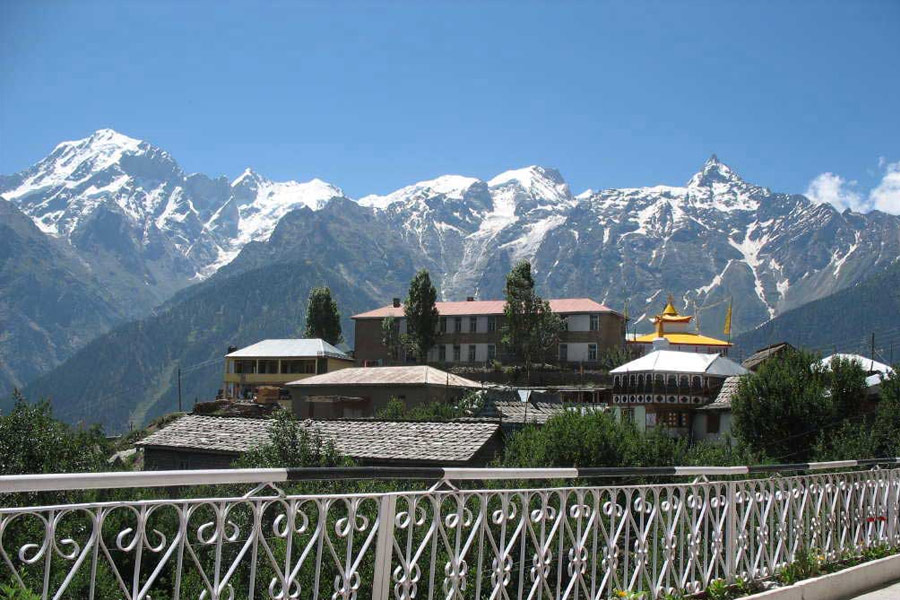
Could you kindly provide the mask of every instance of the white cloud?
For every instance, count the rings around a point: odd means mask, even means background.
[[[857,181],[847,180],[836,173],[826,172],[815,177],[808,185],[805,195],[816,203],[829,203],[842,212],[848,208],[856,212],[866,212],[877,210],[887,213],[900,215],[900,162],[889,163],[883,156],[878,158],[878,171],[882,180],[866,194],[859,192]]]
[[[869,201],[872,208],[888,213],[895,214],[900,214],[900,162],[886,164],[886,171],[879,185],[872,189],[869,194]]]
[[[830,203],[838,210],[842,212],[847,208],[858,211],[864,208],[862,196],[852,188],[856,186],[856,181],[848,181],[839,175],[827,172],[819,175],[810,182],[806,191],[805,195],[816,203]]]

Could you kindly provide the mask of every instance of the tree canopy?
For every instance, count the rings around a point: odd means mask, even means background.
[[[438,334],[439,316],[436,306],[437,292],[431,281],[430,276],[427,270],[421,268],[411,280],[404,308],[407,329],[406,338],[410,349],[421,364],[427,362],[427,353],[434,346]]]
[[[543,359],[546,352],[556,344],[564,327],[562,319],[551,310],[549,304],[536,294],[534,280],[532,276],[530,262],[522,261],[515,265],[506,278],[503,334],[502,341],[509,351],[525,364],[527,371],[536,359]]]
[[[305,337],[310,338],[320,338],[331,344],[336,344],[343,341],[342,329],[340,321],[340,314],[336,302],[332,296],[330,288],[326,287],[313,287],[310,292],[307,303]]]

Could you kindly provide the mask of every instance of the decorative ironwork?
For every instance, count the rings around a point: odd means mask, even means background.
[[[95,503],[0,509],[0,578],[49,598],[72,597],[74,591],[95,599],[110,593],[133,600],[159,597],[217,599],[252,598],[412,599],[419,598],[608,598],[618,590],[646,590],[652,598],[674,591],[694,594],[714,580],[758,579],[776,574],[806,549],[832,559],[881,544],[900,544],[900,469],[893,469],[681,484],[481,490],[435,489],[419,492],[311,496],[285,494],[271,483],[242,497]]]

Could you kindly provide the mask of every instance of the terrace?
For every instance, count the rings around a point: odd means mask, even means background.
[[[714,581],[763,580],[777,575],[808,549],[833,562],[871,549],[900,544],[900,459],[783,465],[715,467],[504,469],[366,467],[97,473],[0,477],[0,579],[31,590],[43,598],[247,598],[606,598],[629,591],[645,591],[648,597],[702,592]],[[650,478],[654,483],[618,483]]]

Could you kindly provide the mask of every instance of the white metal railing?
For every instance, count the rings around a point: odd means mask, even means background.
[[[832,560],[873,546],[900,544],[900,469],[857,470],[738,480],[708,481],[703,476],[691,483],[503,489],[455,489],[448,479],[531,479],[624,473],[620,470],[575,469],[503,470],[466,469],[410,470],[409,477],[442,472],[444,481],[427,491],[312,495],[284,493],[278,483],[310,475],[310,470],[277,469],[1,477],[0,492],[61,490],[97,487],[105,478],[108,488],[221,483],[262,483],[244,496],[90,502],[18,507],[3,501],[22,496],[0,496],[0,577],[46,598],[362,598],[607,598],[619,590],[647,590],[654,598],[673,591],[697,593],[715,579],[770,577],[806,548]],[[742,474],[754,467],[659,468],[671,474]],[[814,470],[859,465],[859,461],[781,466]],[[323,472],[351,478],[352,469]],[[404,470],[387,469],[382,473],[400,477]]]

